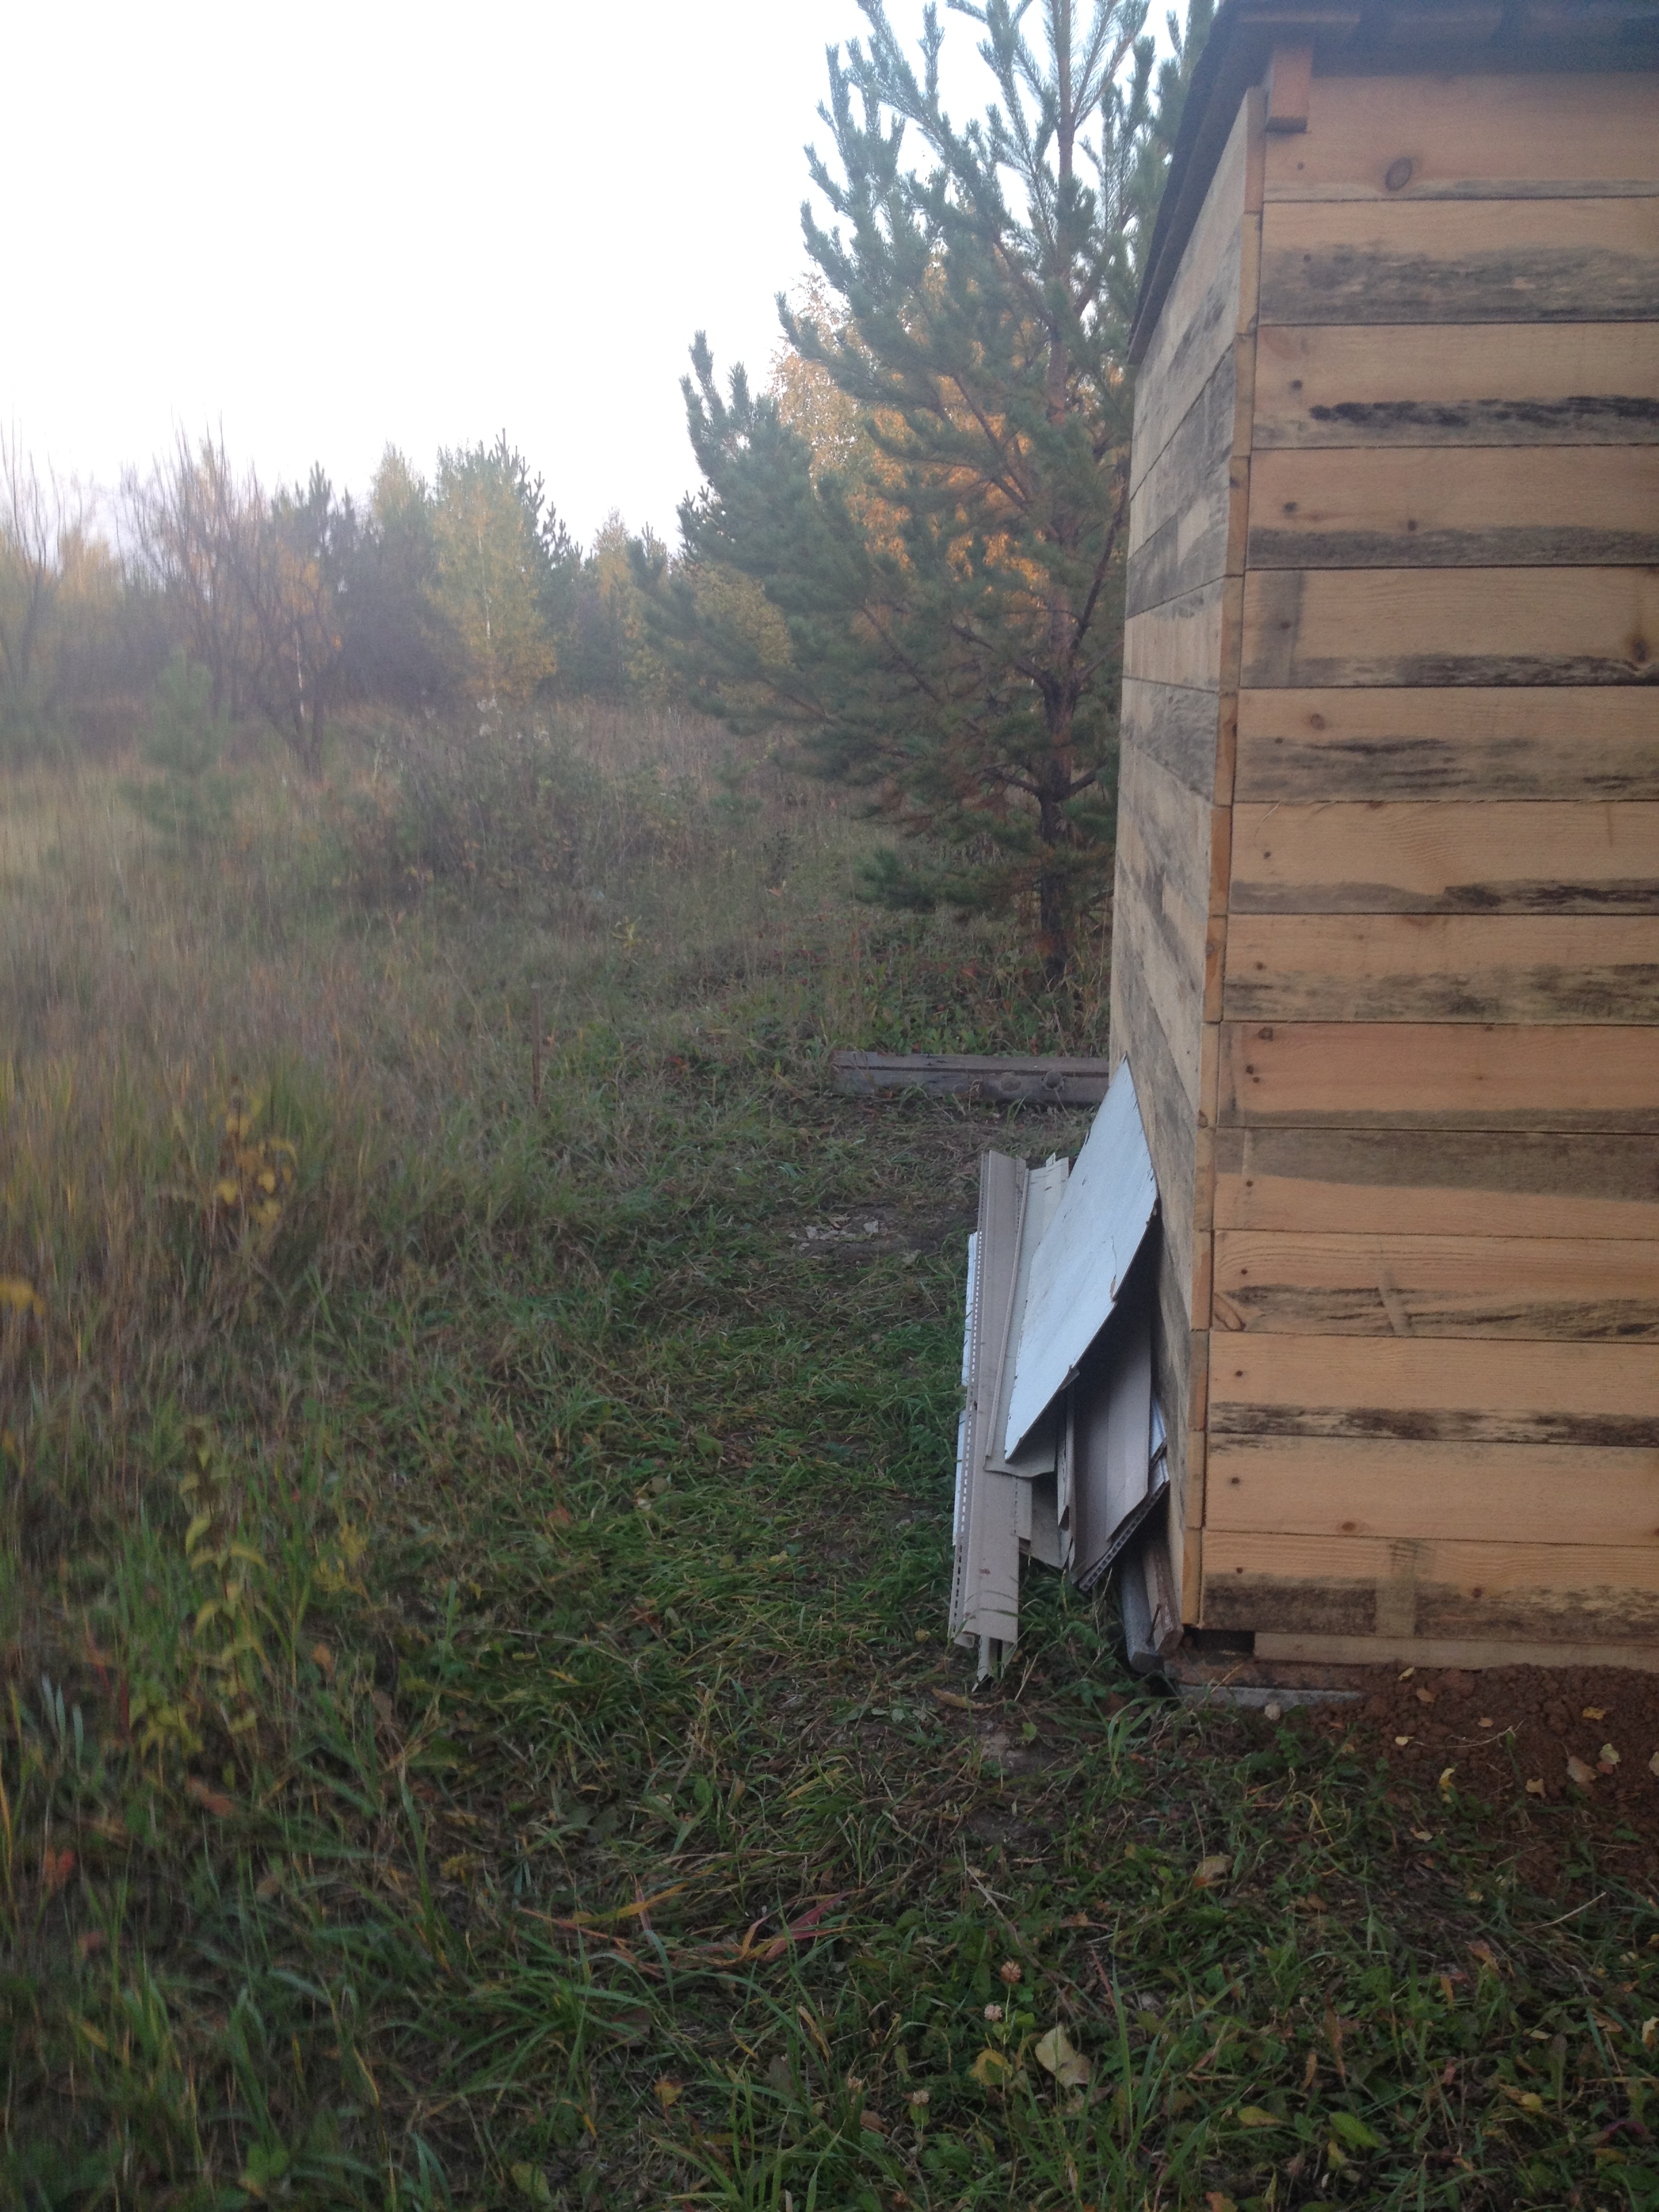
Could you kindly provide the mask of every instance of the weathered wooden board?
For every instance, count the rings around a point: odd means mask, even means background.
[[[1113,929],[1120,942],[1127,937],[1147,967],[1154,997],[1161,1006],[1178,1006],[1185,995],[1203,993],[1210,882],[1212,810],[1200,796],[1133,747],[1124,746],[1121,756],[1116,891]],[[1197,1039],[1183,1031],[1170,1037],[1183,1068],[1191,1054],[1189,1096],[1197,1100]]]
[[[1217,1234],[1225,1229],[1515,1237],[1659,1239],[1659,1150],[1648,1137],[1480,1132],[1294,1128],[1220,1130],[1215,1136]]]
[[[1253,327],[1260,218],[1246,213],[1251,103],[1242,108],[1217,167],[1141,362],[1136,384],[1131,484],[1137,487],[1241,332]]]
[[[1325,1438],[1215,1436],[1209,1449],[1206,1528],[1269,1534],[1413,1538],[1431,1529],[1436,1538],[1480,1542],[1517,1531],[1547,1544],[1647,1545],[1659,1537],[1659,1450],[1527,1444],[1440,1443],[1395,1438]]]
[[[1350,324],[1638,321],[1659,318],[1659,199],[1613,198],[1595,199],[1272,204],[1263,212],[1259,311],[1262,324]]]
[[[1018,1451],[1107,1322],[1157,1205],[1158,1191],[1130,1065],[1122,1061],[1073,1169],[1058,1192],[1053,1218],[1030,1258],[1029,1295],[1023,1311],[1006,1419],[1006,1448],[1010,1455]]]
[[[1217,580],[1129,617],[1125,627],[1124,662],[1126,678],[1163,684],[1218,691],[1228,656],[1229,630],[1237,637],[1241,579]]]
[[[1549,1128],[1619,1133],[1659,1132],[1659,1027],[1541,1027],[1468,1024],[1227,1024],[1221,1026],[1220,1122],[1455,1128]]]
[[[894,1054],[842,1048],[830,1054],[832,1079],[836,1091],[854,1097],[894,1097],[913,1090],[936,1096],[959,1096],[979,1101],[1073,1106],[1097,1103],[1106,1096],[1109,1063],[1101,1059],[926,1054]]]
[[[1592,915],[1255,915],[1236,912],[1228,921],[1224,1014],[1231,1020],[1604,1022],[1626,1024],[1659,1022],[1659,919]]]
[[[1428,325],[1262,327],[1255,351],[1253,449],[1376,446],[1534,447],[1547,444],[1632,446],[1659,441],[1659,324],[1571,324],[1520,327]]]
[[[1577,684],[1659,684],[1659,568],[1583,568],[1562,570],[1525,569],[1252,571],[1245,579],[1242,683],[1246,686]],[[1164,618],[1160,612],[1130,624],[1130,633]],[[1158,677],[1162,671],[1151,665],[1134,672]]]
[[[1122,747],[1139,750],[1208,802],[1216,796],[1220,706],[1216,690],[1125,680],[1120,721]],[[1652,774],[1656,795],[1659,797],[1659,760],[1656,760]]]
[[[1130,511],[1126,611],[1132,616],[1230,573],[1243,571],[1248,465],[1232,465],[1237,415],[1235,358],[1229,351],[1133,494]]]
[[[1400,76],[1325,76],[1313,81],[1307,131],[1292,137],[1269,137],[1266,150],[1265,201],[1549,198],[1645,195],[1659,191],[1659,98],[1653,76],[1645,74],[1565,73],[1439,76],[1418,72]]]
[[[1293,568],[1659,564],[1659,448],[1547,447],[1527,453],[1497,447],[1431,447],[1275,451],[1256,457],[1249,477],[1249,561],[1253,567]],[[1217,559],[1212,541],[1218,528],[1224,553],[1225,500],[1203,543],[1205,558]]]
[[[1643,1547],[1316,1537],[1206,1531],[1202,1621],[1206,1626],[1354,1635],[1399,1634],[1435,1638],[1511,1636],[1573,1642],[1659,1641],[1659,1544]]]
[[[1659,1340],[1659,1255],[1645,1239],[1528,1238],[1437,1234],[1384,1234],[1221,1230],[1214,1237],[1212,1313],[1214,1328],[1226,1332],[1606,1340]],[[1652,1510],[1659,1517],[1659,1488],[1655,1489]]]
[[[1212,1336],[1207,1428],[1212,1442],[1220,1434],[1389,1437],[1425,1442],[1543,1443],[1649,1449],[1659,1445],[1659,1344],[1218,1334]]]
[[[1551,1640],[1545,1644],[1521,1638],[1419,1638],[1413,1636],[1335,1636],[1282,1633],[1258,1631],[1254,1644],[1256,1663],[1331,1667],[1389,1665],[1472,1670],[1525,1665],[1579,1668],[1619,1668],[1626,1671],[1659,1672],[1659,1644],[1601,1644]]]
[[[1659,800],[1659,687],[1518,689],[1250,690],[1237,695],[1235,795],[1240,801],[1547,799]],[[1150,703],[1137,707],[1137,732],[1153,719]],[[1176,751],[1173,734],[1163,741],[1166,751]],[[1126,685],[1125,728],[1131,705]]]
[[[1233,809],[1231,908],[1236,914],[1650,915],[1659,911],[1659,802],[1598,805],[1545,802],[1374,802],[1242,803]]]
[[[1165,1019],[1182,1031],[1198,1027],[1200,1010],[1196,1001],[1162,1010],[1153,1004],[1143,970],[1135,961],[1114,962],[1111,987],[1111,1049],[1114,1059],[1127,1052],[1131,1060],[1142,1117],[1159,1193],[1164,1248],[1182,1259],[1171,1272],[1188,1329],[1191,1322],[1186,1256],[1191,1252],[1198,1133],[1195,1115],[1164,1027]]]

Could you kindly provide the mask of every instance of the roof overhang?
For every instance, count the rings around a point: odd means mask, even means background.
[[[1143,356],[1246,91],[1264,80],[1276,47],[1311,47],[1313,70],[1389,74],[1557,70],[1577,72],[1659,68],[1659,0],[1223,0],[1192,80],[1149,250],[1127,354],[1133,363]]]

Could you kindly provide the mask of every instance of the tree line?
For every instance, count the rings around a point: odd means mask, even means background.
[[[337,491],[320,465],[302,483],[265,489],[254,469],[236,467],[221,435],[184,436],[144,474],[129,473],[111,514],[64,489],[11,440],[0,435],[0,759],[127,735],[172,663],[187,665],[215,724],[261,720],[281,732],[307,773],[320,773],[329,726],[351,704],[372,702],[407,710],[454,711],[485,704],[514,714],[562,694],[660,693],[669,678],[649,641],[626,531],[613,516],[589,550],[578,546],[524,458],[503,434],[494,442],[441,452],[430,482],[389,448],[362,502]],[[648,562],[660,552],[647,532],[636,550]]]
[[[263,716],[317,772],[328,724],[353,699],[434,711],[483,704],[520,714],[574,692],[672,697],[744,732],[773,732],[811,769],[858,787],[902,836],[866,866],[866,893],[895,906],[1006,911],[1022,916],[1054,981],[1110,896],[1133,390],[1127,342],[1153,220],[1213,0],[1191,0],[1158,58],[1144,0],[946,0],[975,26],[987,89],[982,113],[953,118],[939,89],[944,26],[932,4],[914,58],[896,37],[882,0],[859,0],[866,33],[829,55],[828,154],[808,149],[808,170],[831,222],[801,210],[811,279],[793,301],[779,296],[782,341],[763,390],[737,366],[722,382],[701,332],[682,388],[700,485],[680,506],[678,548],[609,524],[590,550],[578,547],[509,440],[441,453],[429,483],[389,450],[363,503],[337,495],[324,472],[269,494],[211,438],[179,441],[144,478],[125,483],[115,546],[53,503],[15,448],[0,449],[0,744],[96,716],[178,661],[216,716]]]

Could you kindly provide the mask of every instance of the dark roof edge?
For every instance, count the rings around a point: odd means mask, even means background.
[[[1243,99],[1264,76],[1275,44],[1312,43],[1316,74],[1340,65],[1390,75],[1419,70],[1545,69],[1659,69],[1659,0],[1221,0],[1209,39],[1195,66],[1152,239],[1128,347],[1128,360],[1139,364],[1147,346]]]

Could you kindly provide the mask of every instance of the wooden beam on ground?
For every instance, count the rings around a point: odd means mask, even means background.
[[[958,1096],[982,1103],[1078,1106],[1098,1103],[1106,1095],[1110,1071],[1107,1060],[1090,1058],[1019,1057],[931,1054],[895,1054],[840,1048],[830,1054],[835,1089],[857,1097],[892,1097],[915,1089],[934,1096]]]

